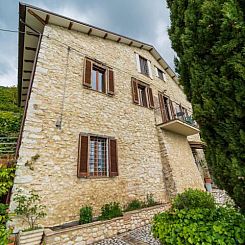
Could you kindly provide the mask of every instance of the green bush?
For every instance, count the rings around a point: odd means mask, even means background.
[[[8,193],[9,189],[13,186],[13,182],[15,174],[15,167],[8,167],[4,165],[1,165],[0,168],[0,197],[1,197]]]
[[[125,212],[130,211],[136,210],[141,208],[144,207],[144,202],[143,204],[140,200],[136,199],[134,199],[130,202],[129,202],[124,210]]]
[[[92,222],[92,217],[93,219],[92,212],[92,207],[88,206],[84,206],[86,207],[82,207],[80,210],[80,217],[79,222],[80,224],[84,224]]]
[[[234,209],[225,207],[212,208],[214,209],[204,208],[182,209],[171,210],[160,214],[154,217],[152,229],[154,236],[160,240],[164,245],[173,245],[180,244],[186,245],[190,244],[199,245],[203,244],[208,245],[220,244],[219,245],[245,244],[245,217]]]
[[[10,219],[8,211],[8,205],[1,203],[0,204],[0,225],[5,225]]]
[[[0,245],[4,245],[8,244],[9,240],[9,237],[11,233],[11,230],[7,229],[6,226],[0,224]]]
[[[184,192],[176,196],[173,202],[172,207],[176,209],[182,209],[201,208],[209,208],[211,209],[216,207],[214,198],[210,193],[203,191],[195,189],[189,189]]]
[[[100,215],[99,220],[106,220],[111,219],[117,217],[119,217],[123,215],[122,210],[119,203],[113,202],[114,203],[104,204],[106,205],[102,206],[101,211],[101,217]]]
[[[149,207],[156,205],[157,205],[157,203],[154,199],[154,198],[153,194],[147,194],[146,202],[146,206]]]

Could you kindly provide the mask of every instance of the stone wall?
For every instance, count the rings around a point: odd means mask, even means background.
[[[40,50],[23,133],[12,196],[15,194],[16,188],[21,188],[27,191],[32,189],[36,190],[42,199],[42,203],[47,207],[47,217],[40,221],[42,225],[56,225],[78,219],[79,210],[84,204],[93,206],[95,214],[99,214],[101,206],[112,201],[119,202],[123,205],[135,198],[143,200],[147,194],[152,193],[156,201],[163,203],[169,200],[167,193],[163,170],[164,158],[161,154],[161,148],[172,147],[166,154],[172,154],[168,161],[174,162],[177,185],[177,190],[195,186],[200,187],[200,178],[192,168],[196,168],[191,153],[186,144],[182,153],[175,156],[175,150],[178,150],[180,136],[167,134],[170,143],[165,146],[160,144],[158,139],[159,133],[155,125],[155,117],[154,110],[132,104],[131,77],[137,78],[150,85],[153,91],[153,96],[157,102],[158,91],[166,91],[166,95],[191,110],[191,106],[180,87],[167,74],[167,82],[155,77],[152,79],[138,73],[135,58],[135,52],[150,60],[154,74],[154,65],[161,67],[148,51],[112,41],[51,25],[45,26]],[[78,137],[81,132],[108,136],[116,138],[118,143],[118,158],[119,176],[112,178],[77,178]],[[95,58],[113,68],[115,81],[115,95],[110,97],[104,94],[83,87],[84,56]],[[25,163],[37,154],[41,156],[33,164],[33,171]],[[186,177],[177,171],[179,166],[190,174]],[[62,125],[61,129],[56,128],[56,121],[62,116]],[[10,207],[12,211],[15,205],[12,199]],[[67,44],[71,47],[69,53]],[[16,226],[20,226],[15,219]],[[183,177],[184,185],[181,184]]]
[[[150,223],[155,214],[159,213],[165,210],[170,207],[167,205],[160,205],[158,206],[152,207],[130,212],[125,213],[123,217],[115,218],[111,220],[103,221],[99,221],[88,224],[81,225],[68,228],[57,231],[53,231],[50,229],[45,229],[45,244],[50,245],[56,245],[60,244],[65,245],[78,245],[93,244],[93,243],[116,235],[124,232],[132,230]]]

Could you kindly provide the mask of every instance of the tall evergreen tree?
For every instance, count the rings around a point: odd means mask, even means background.
[[[225,189],[239,207],[245,210],[245,0],[166,0],[170,11],[171,26],[169,30],[169,34],[173,48],[176,52],[178,56],[176,63],[177,71],[180,75],[180,81],[189,100],[192,104],[195,118],[199,124],[201,129],[201,136],[207,142],[206,154],[206,158],[215,182],[220,188]]]

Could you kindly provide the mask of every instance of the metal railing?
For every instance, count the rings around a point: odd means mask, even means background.
[[[6,155],[15,155],[16,148],[18,137],[16,136],[11,136],[9,137],[0,137],[0,157],[2,157]]]
[[[199,128],[199,127],[197,123],[193,118],[192,113],[192,111],[186,108],[180,104],[174,101],[172,101],[168,99],[168,102],[164,101],[161,106],[157,107],[155,110],[156,119],[156,123],[157,125],[171,121],[175,120],[179,120],[194,127]]]

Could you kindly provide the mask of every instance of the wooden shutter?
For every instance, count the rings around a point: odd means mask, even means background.
[[[156,77],[159,77],[158,70],[157,66],[156,68],[155,66],[155,71]]]
[[[165,111],[165,107],[163,95],[160,93],[158,94],[159,98],[159,101],[160,107],[162,118],[163,123],[167,121],[167,116]]]
[[[175,119],[175,115],[173,105],[173,103],[170,99],[169,102],[171,114],[171,116],[170,120],[171,120]]]
[[[88,136],[82,135],[80,133],[79,138],[78,161],[77,176],[80,177],[84,177],[88,175]]]
[[[117,147],[117,141],[114,139],[109,139],[109,175],[110,177],[117,176],[118,176],[118,164]]]
[[[136,79],[134,78],[132,78],[131,82],[132,80],[132,90],[133,102],[137,104],[139,104],[138,88],[138,84]]]
[[[136,60],[137,70],[140,74],[141,73],[141,69],[140,62],[139,54],[135,53]]]
[[[148,59],[147,61],[147,63],[149,74],[149,76],[152,80],[153,78],[152,70],[151,67],[151,63]]]
[[[84,86],[89,87],[91,87],[91,83],[92,63],[90,60],[86,59],[85,60],[85,65],[84,80],[83,82]]]
[[[109,69],[108,84],[108,94],[113,95],[114,93],[114,74],[113,70]]]
[[[147,90],[148,90],[148,96],[149,106],[150,108],[154,108],[154,103],[152,90],[149,86]]]

